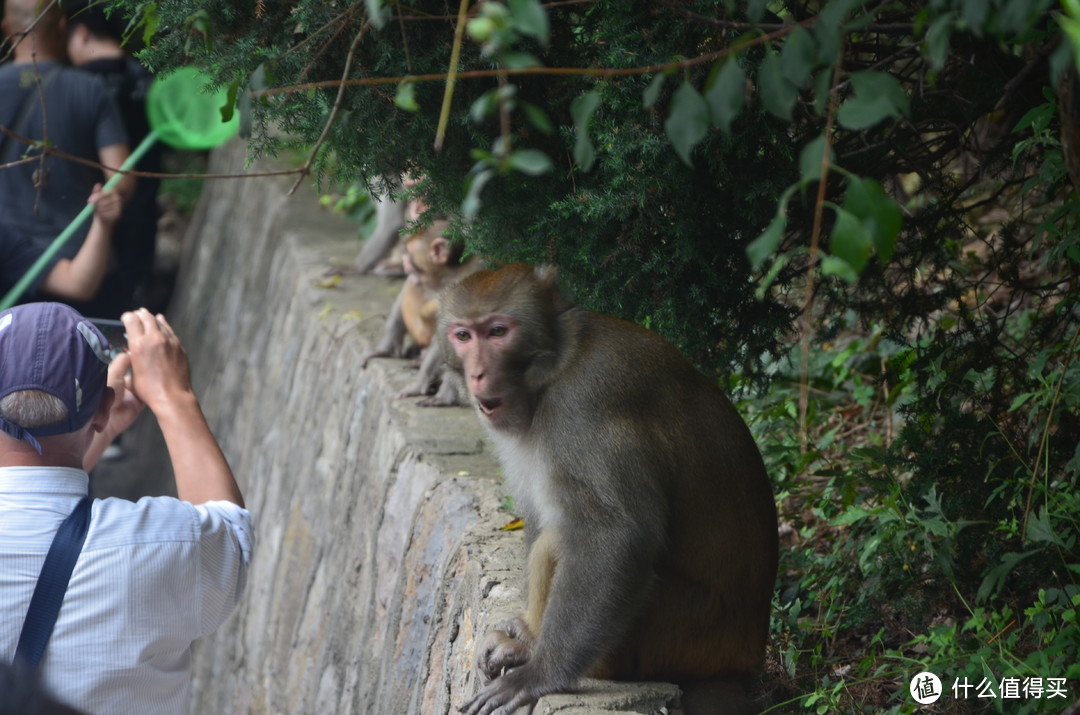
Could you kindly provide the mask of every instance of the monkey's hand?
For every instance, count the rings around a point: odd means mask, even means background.
[[[477,669],[490,681],[495,680],[507,670],[526,664],[530,656],[533,639],[529,629],[520,618],[515,618],[500,623],[491,631],[486,636],[477,654],[476,663]]]
[[[464,387],[460,376],[448,370],[444,370],[436,393],[416,402],[419,406],[428,407],[440,407],[463,406],[468,404],[464,396]]]

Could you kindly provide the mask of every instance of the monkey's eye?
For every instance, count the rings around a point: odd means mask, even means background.
[[[490,329],[489,334],[490,337],[502,337],[506,335],[508,331],[507,327],[503,325],[495,325]]]
[[[459,342],[467,342],[470,338],[470,334],[468,330],[461,329],[454,331],[454,335],[455,339]]]

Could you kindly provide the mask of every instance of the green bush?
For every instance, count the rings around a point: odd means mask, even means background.
[[[1080,207],[1067,168],[1080,168],[1075,39],[1080,37],[1080,2],[936,0],[918,4],[858,0],[539,3],[531,0],[473,5],[448,114],[442,113],[456,21],[443,2],[389,3],[378,0],[212,3],[196,0],[117,0],[147,37],[143,60],[161,71],[187,62],[203,66],[242,98],[253,153],[311,155],[313,175],[335,188],[409,171],[424,177],[426,197],[436,212],[458,213],[472,249],[498,260],[552,261],[580,303],[653,327],[739,396],[775,481],[785,537],[773,630],[776,648],[764,685],[774,696],[820,712],[872,709],[910,710],[907,681],[923,669],[941,674],[947,692],[956,678],[1068,677],[1076,699],[1080,640],[1076,621],[1080,560],[1076,543],[1080,463],[1080,368],[1077,364]],[[1054,710],[1057,700],[954,702],[968,708]]]

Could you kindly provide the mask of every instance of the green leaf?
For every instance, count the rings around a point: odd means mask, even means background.
[[[693,147],[706,136],[710,124],[708,106],[705,100],[689,81],[684,81],[673,96],[669,115],[664,125],[668,137],[679,156],[688,165],[692,165],[690,155]]]
[[[662,73],[658,73],[651,81],[647,88],[643,92],[643,104],[645,108],[652,108],[655,104],[659,96],[660,91],[667,76]]]
[[[415,82],[410,79],[404,79],[398,86],[394,101],[397,107],[406,111],[415,112],[420,108],[415,98]]]
[[[238,95],[237,108],[240,116],[239,123],[239,135],[246,139],[251,138],[254,116],[254,106],[255,100],[251,96],[252,92],[264,89],[269,85],[267,78],[267,68],[265,64],[260,64],[249,76],[245,90]],[[265,102],[265,97],[260,100]]]
[[[1053,544],[1063,549],[1067,547],[1058,532],[1057,525],[1052,521],[1045,505],[1038,512],[1030,517],[1027,526],[1026,538],[1032,542]]]
[[[236,80],[229,85],[225,102],[219,109],[222,122],[229,122],[233,117],[236,106],[237,96],[243,80]]]
[[[830,253],[834,256],[843,260],[857,273],[861,273],[873,252],[873,240],[865,225],[854,215],[844,209],[838,208],[836,220],[830,239]]]
[[[386,18],[384,13],[382,0],[364,0],[365,5],[367,12],[372,24],[376,29],[380,29],[384,26]]]
[[[754,293],[756,299],[760,301],[764,299],[770,287],[775,281],[781,270],[785,267],[787,260],[787,254],[781,253],[775,254],[775,258],[767,271],[760,279]]]
[[[139,22],[143,29],[142,36],[143,44],[148,46],[151,45],[160,24],[160,18],[157,9],[156,3],[151,3],[143,9],[143,14]],[[129,40],[131,35],[130,34],[124,38],[126,43]]]
[[[876,515],[875,513],[861,506],[853,505],[848,507],[845,511],[833,518],[829,523],[833,526],[848,526]]]
[[[823,255],[820,263],[823,276],[835,275],[852,284],[858,281],[858,273],[847,262],[840,258],[829,255]]]
[[[541,66],[540,60],[530,53],[524,52],[507,52],[503,58],[504,66],[508,69],[524,69]]]
[[[946,13],[935,20],[927,32],[924,40],[927,54],[929,58],[932,69],[938,71],[943,68],[948,54],[950,38],[955,26],[955,15],[951,13]]]
[[[767,4],[767,0],[749,0],[746,5],[746,15],[751,23],[756,24],[760,22]]]
[[[596,155],[595,148],[591,141],[585,133],[578,133],[576,139],[574,149],[574,161],[582,170],[586,172],[590,171],[595,161]]]
[[[536,105],[522,101],[520,105],[527,119],[532,126],[545,134],[551,134],[554,130],[554,126],[550,119],[544,111]]]
[[[484,165],[479,165],[474,167],[466,182],[466,195],[461,206],[462,215],[467,221],[471,221],[477,214],[481,206],[480,195],[484,187],[495,175],[494,171],[489,168],[478,168]]]
[[[819,24],[824,23],[832,25],[839,28],[843,25],[848,14],[853,10],[858,7],[866,4],[866,0],[831,0],[824,5],[820,15]],[[870,13],[872,18],[874,13]]]
[[[769,54],[762,63],[759,74],[762,101],[767,111],[786,121],[790,121],[797,96],[797,90],[783,75],[779,58],[773,54]]]
[[[550,35],[549,19],[546,11],[538,0],[509,0],[508,5],[513,27],[521,33],[536,38],[544,47],[549,43]]]
[[[786,225],[786,214],[777,214],[763,233],[747,245],[746,253],[753,269],[757,271],[767,258],[775,253],[781,242]]]
[[[576,140],[574,150],[574,162],[585,171],[589,171],[595,160],[595,150],[588,134],[588,124],[593,114],[600,105],[600,96],[594,89],[575,98],[571,104],[570,109],[575,126]]]
[[[818,72],[814,80],[814,111],[820,116],[824,116],[828,108],[832,89],[833,71],[832,67],[827,67]]]
[[[869,128],[884,120],[909,114],[909,99],[896,79],[887,73],[875,71],[864,71],[853,74],[850,81],[855,94],[841,105],[837,113],[837,119],[845,128],[858,131]]]
[[[977,602],[985,602],[989,597],[998,593],[1004,585],[1006,579],[1019,563],[1033,555],[1038,553],[1042,550],[1033,550],[1021,553],[1010,552],[1003,555],[998,565],[985,572],[986,575],[977,592],[976,597]]]
[[[552,169],[554,165],[551,159],[541,151],[533,149],[525,149],[512,152],[506,159],[511,167],[528,175],[537,176],[546,173]]]
[[[968,29],[977,37],[982,37],[985,24],[989,14],[990,3],[985,0],[963,0],[961,15]]]
[[[476,161],[485,163],[494,166],[498,165],[499,161],[490,151],[477,148],[472,148],[469,153],[470,157]]]
[[[474,101],[470,107],[470,117],[474,123],[480,123],[495,112],[498,106],[497,97],[497,91],[493,89],[486,92]]]
[[[785,78],[795,87],[804,88],[816,64],[817,54],[817,47],[813,37],[804,27],[796,26],[788,36],[782,47],[780,55],[780,65]]]
[[[814,24],[814,36],[817,48],[817,61],[821,64],[828,66],[835,64],[836,60],[839,55],[841,40],[840,25],[836,23],[826,22],[822,20]]]
[[[902,226],[902,217],[899,206],[884,191],[880,184],[872,179],[853,176],[849,178],[844,203],[844,209],[856,217],[864,226],[871,239],[873,246],[883,261],[890,260],[898,234]]]
[[[732,122],[741,110],[745,100],[745,88],[746,74],[736,60],[732,58],[725,62],[712,83],[706,90],[705,98],[709,106],[713,124],[720,127],[722,131],[729,134]]]
[[[822,160],[825,149],[825,137],[823,133],[807,144],[800,154],[800,164],[801,183],[806,184],[820,179],[822,171]],[[835,153],[830,145],[829,152],[829,159],[831,165],[835,159]]]

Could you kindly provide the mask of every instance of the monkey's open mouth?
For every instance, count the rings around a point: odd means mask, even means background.
[[[478,399],[478,405],[481,411],[486,415],[491,415],[495,409],[501,406],[502,402],[501,398],[491,398],[487,399]]]

